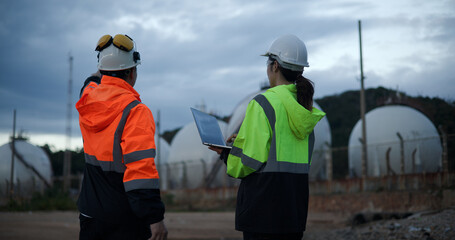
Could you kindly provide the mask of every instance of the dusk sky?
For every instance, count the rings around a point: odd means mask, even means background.
[[[47,143],[57,149],[64,149],[68,97],[69,55],[73,56],[72,115],[71,148],[80,148],[82,144],[77,112],[74,107],[84,80],[92,73],[97,71],[95,45],[103,34],[127,34],[135,40],[142,59],[135,88],[141,96],[142,102],[150,108],[156,118],[159,109],[162,132],[183,126],[192,121],[190,107],[205,104],[207,110],[223,116],[230,115],[236,106],[245,96],[259,90],[260,85],[267,81],[266,58],[262,57],[274,39],[284,34],[294,34],[304,41],[307,47],[310,67],[305,69],[304,75],[315,83],[315,99],[360,88],[360,73],[358,20],[362,21],[363,57],[366,88],[385,87],[402,91],[412,96],[438,97],[453,101],[455,97],[455,0],[424,1],[420,0],[384,1],[338,0],[301,1],[291,0],[271,1],[267,0],[255,1],[225,0],[175,1],[62,1],[52,0],[34,1],[0,1],[0,50],[0,145],[7,143],[13,127],[13,109],[17,111],[17,132],[23,131],[32,143],[40,145]]]

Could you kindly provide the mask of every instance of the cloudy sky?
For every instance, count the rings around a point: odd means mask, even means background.
[[[13,109],[17,111],[17,131],[22,131],[34,144],[48,143],[56,149],[64,149],[68,96],[69,56],[74,56],[73,67],[72,106],[76,103],[81,85],[87,76],[96,71],[96,53],[94,49],[99,37],[106,34],[126,33],[135,40],[142,59],[135,88],[141,95],[142,100],[156,116],[160,110],[161,131],[174,129],[193,121],[188,107],[205,104],[207,110],[228,116],[243,97],[258,90],[261,84],[266,81],[266,59],[261,56],[277,36],[293,33],[304,41],[308,48],[310,68],[305,69],[304,75],[315,82],[315,98],[341,93],[346,90],[358,89],[360,69],[359,56],[358,19],[362,21],[362,34],[366,87],[384,87],[401,90],[412,96],[420,95],[455,100],[455,1],[397,0],[370,1],[358,0],[280,0],[241,1],[237,0],[197,1],[167,0],[117,1],[65,1],[53,0],[31,1],[0,1],[0,145],[6,143],[12,133]],[[82,145],[78,123],[77,111],[72,108],[72,149]]]

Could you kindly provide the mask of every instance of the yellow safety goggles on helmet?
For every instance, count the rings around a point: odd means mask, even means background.
[[[100,38],[97,44],[95,51],[101,51],[106,48],[110,46],[112,44],[118,48],[122,50],[128,52],[134,49],[134,43],[132,39],[128,35],[118,34],[113,37],[110,35],[105,35]]]
[[[113,67],[106,67],[110,64],[106,63],[102,63],[100,59],[103,55],[102,51],[112,45],[121,50],[122,50],[128,54],[124,56],[132,56],[132,58],[127,57],[125,61],[130,61],[129,58],[135,63],[131,64],[129,63],[125,65],[133,65],[135,66],[140,63],[140,54],[135,49],[135,45],[133,40],[128,35],[118,34],[113,37],[110,35],[105,35],[100,38],[97,44],[95,51],[98,51],[98,55],[97,57],[101,67],[104,68],[111,68]],[[119,54],[123,56],[123,54]],[[108,53],[105,54],[109,55]]]

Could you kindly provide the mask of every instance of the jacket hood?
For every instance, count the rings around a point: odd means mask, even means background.
[[[103,76],[101,80],[101,84],[87,93],[83,93],[80,99],[76,104],[76,108],[79,113],[79,120],[81,127],[82,127],[90,131],[98,132],[104,129],[115,120],[128,104],[135,100],[141,101],[139,95],[132,86],[122,79],[108,76]]]
[[[313,130],[316,125],[326,114],[317,108],[313,107],[311,112],[298,103],[296,97],[297,92],[296,87],[293,83],[288,85],[280,85],[267,90],[267,92],[273,92],[277,94],[285,108],[288,116],[289,125],[292,131],[297,138],[303,139],[309,135]]]

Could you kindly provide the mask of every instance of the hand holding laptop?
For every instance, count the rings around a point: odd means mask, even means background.
[[[227,143],[235,142],[234,141],[237,136],[237,133],[232,134],[227,140]]]
[[[209,146],[208,148],[213,151],[217,152],[218,154],[222,154],[221,153],[223,150],[223,148],[216,147],[212,146]],[[237,136],[237,134],[235,133],[233,134],[227,139],[227,143],[230,143],[234,141]]]

